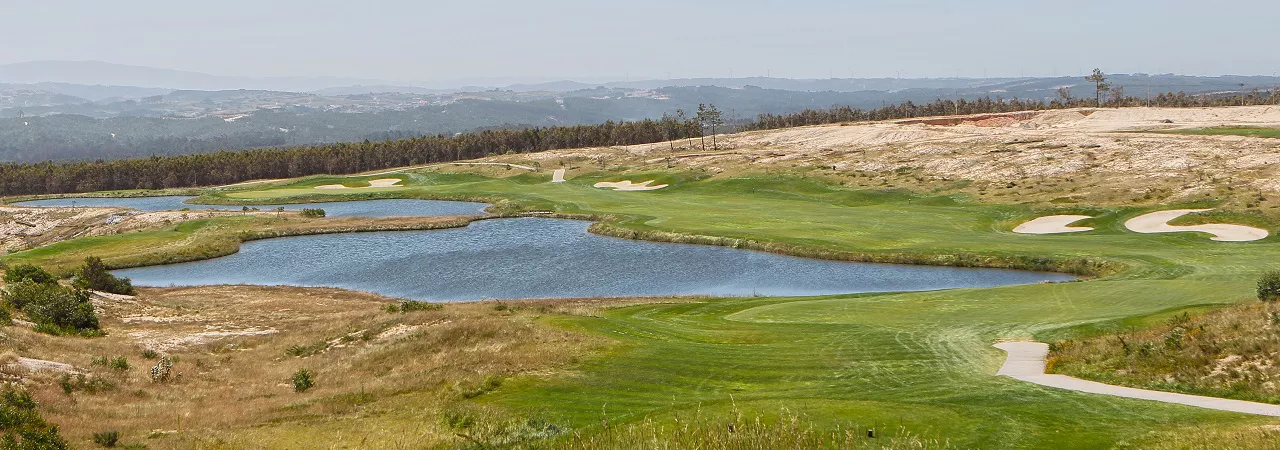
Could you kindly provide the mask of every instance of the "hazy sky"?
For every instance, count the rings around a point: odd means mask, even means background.
[[[94,60],[232,75],[266,76],[325,75],[420,81],[481,77],[632,78],[772,75],[782,77],[973,76],[1074,75],[1096,66],[1112,73],[1271,74],[1280,71],[1280,0],[1217,2],[1173,0],[1046,1],[1036,0],[907,1],[789,0],[496,1],[492,0],[222,0],[197,2],[181,0],[0,0],[0,64],[36,60]]]

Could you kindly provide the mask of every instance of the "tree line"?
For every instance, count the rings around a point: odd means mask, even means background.
[[[702,136],[701,128],[695,121],[665,115],[662,119],[559,127],[491,130],[447,136],[441,135],[391,141],[348,143],[280,149],[266,149],[90,162],[53,162],[0,164],[0,195],[28,195],[85,192],[108,190],[171,188],[228,184],[252,179],[297,177],[310,175],[353,173],[397,167],[472,159],[502,154],[527,153],[555,149],[651,143]]]
[[[696,117],[686,117],[683,111],[654,120],[537,128],[485,130],[448,136],[441,135],[374,142],[328,144],[281,149],[264,149],[88,162],[49,162],[0,164],[0,195],[36,195],[115,190],[172,188],[229,184],[252,179],[289,178],[320,174],[344,174],[406,166],[466,160],[502,154],[526,153],[557,149],[652,143],[705,136],[704,131],[710,128],[713,149],[718,126],[726,125],[715,105],[700,106]],[[1041,100],[991,98],[965,99],[942,99],[920,104],[910,101],[868,110],[846,106],[805,110],[787,114],[760,114],[755,120],[730,124],[732,130],[759,130],[849,122],[904,119],[933,116],[979,114],[1099,106],[1119,107],[1134,106],[1189,107],[1240,105],[1280,104],[1280,90],[1254,91],[1249,93],[1189,95],[1183,92],[1165,93],[1145,98],[1126,96],[1123,87],[1108,85],[1100,71],[1086,79],[1096,85],[1095,98],[1073,98],[1067,89],[1059,89],[1057,98]]]
[[[873,109],[864,109],[841,106],[824,109],[810,109],[788,114],[761,114],[754,120],[741,125],[742,130],[762,130],[849,122],[891,120],[935,116],[1001,113],[1087,107],[1132,107],[1141,106],[1164,107],[1201,107],[1257,105],[1280,105],[1280,87],[1265,91],[1255,90],[1245,93],[1205,94],[1193,95],[1183,92],[1158,94],[1152,97],[1139,97],[1127,95],[1123,86],[1108,83],[1106,74],[1097,69],[1084,80],[1094,84],[1095,98],[1074,98],[1066,86],[1057,90],[1057,97],[1049,100],[1009,99],[985,97],[973,100],[959,99],[939,99],[928,103],[918,104],[910,101]]]

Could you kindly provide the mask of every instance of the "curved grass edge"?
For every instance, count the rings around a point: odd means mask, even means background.
[[[934,254],[924,253],[864,252],[816,247],[746,239],[700,235],[658,230],[635,230],[604,221],[594,223],[587,229],[592,233],[619,238],[660,242],[719,246],[760,251],[791,256],[830,260],[855,262],[1005,269],[1066,273],[1087,277],[1100,277],[1122,273],[1129,266],[1118,262],[1085,258],[1058,258],[1023,255],[1011,256],[983,255],[974,253]]]

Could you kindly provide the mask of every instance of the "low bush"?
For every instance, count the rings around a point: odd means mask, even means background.
[[[295,392],[305,392],[314,386],[314,379],[312,373],[307,369],[301,368],[296,372],[295,372],[291,379]]]
[[[55,283],[47,284],[40,284],[30,280],[24,280],[6,287],[1,296],[10,307],[21,311],[37,324],[36,330],[56,335],[71,334],[93,335],[99,331],[99,321],[86,291],[60,286]]]
[[[123,356],[117,356],[113,358],[103,357],[95,357],[90,364],[103,367],[118,371],[127,371],[131,366],[128,362],[127,358]]]
[[[94,443],[106,448],[113,448],[117,446],[120,436],[118,431],[113,430],[109,431],[105,431],[93,434],[92,439]]]
[[[74,375],[68,374],[63,374],[59,382],[59,385],[65,393],[69,395],[73,393],[82,391],[91,394],[113,390],[117,385],[107,380],[96,377],[88,377],[83,374],[78,374]]]
[[[36,409],[37,404],[25,391],[9,386],[0,395],[0,448],[11,449],[68,449],[68,445],[59,434],[58,427],[45,422]]]
[[[28,281],[39,284],[48,284],[57,282],[57,278],[40,267],[28,264],[19,264],[7,269],[3,278],[5,284],[15,284],[24,281]]]
[[[324,209],[314,208],[305,208],[300,211],[300,215],[303,217],[312,218],[321,218],[326,217],[326,213]]]
[[[387,312],[400,312],[404,313],[418,311],[432,311],[441,310],[445,307],[442,304],[416,301],[403,301],[399,304],[388,304],[386,308]]]
[[[1271,302],[1280,299],[1280,271],[1270,271],[1263,275],[1257,282],[1257,295],[1260,300],[1267,302]]]
[[[300,357],[305,357],[321,353],[328,348],[328,342],[323,340],[307,345],[294,345],[286,349],[286,354],[291,356]]]
[[[80,289],[88,289],[123,295],[134,295],[135,291],[129,278],[118,278],[108,272],[107,268],[101,259],[97,257],[88,257],[85,261],[85,265],[77,270],[73,285]]]

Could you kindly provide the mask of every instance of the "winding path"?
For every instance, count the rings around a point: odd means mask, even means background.
[[[996,374],[1000,376],[1006,376],[1019,380],[1039,385],[1081,392],[1170,403],[1224,411],[1280,417],[1280,405],[1148,390],[1104,384],[1063,375],[1045,373],[1046,359],[1049,349],[1047,344],[1036,342],[1002,342],[993,346],[1007,352],[1008,356],[1006,361]]]

